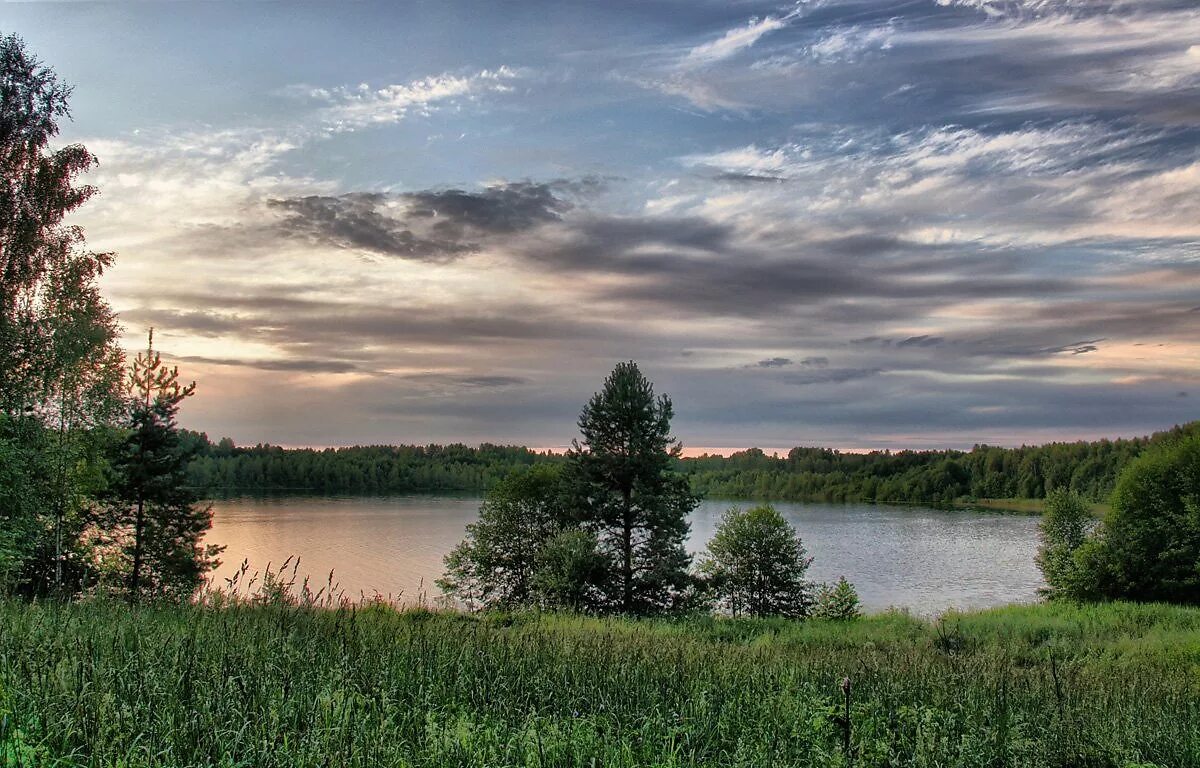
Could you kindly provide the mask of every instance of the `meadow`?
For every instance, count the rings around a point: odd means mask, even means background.
[[[1200,765],[1200,610],[1159,605],[1017,606],[924,620],[894,611],[847,622],[726,619],[638,620],[535,613],[471,615],[366,604],[327,608],[239,603],[133,608],[107,601],[66,604],[0,601],[0,764],[11,766],[717,766],[1157,766],[1177,768]]]

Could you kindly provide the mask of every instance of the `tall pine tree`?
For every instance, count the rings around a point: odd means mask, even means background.
[[[596,532],[602,552],[609,560],[609,608],[636,614],[658,613],[679,608],[690,593],[690,557],[683,546],[690,527],[686,517],[699,501],[690,491],[686,478],[673,471],[673,461],[681,454],[682,446],[669,434],[673,409],[669,396],[655,396],[653,387],[633,361],[618,364],[580,414],[579,425],[583,442],[575,441],[569,455],[567,476],[580,524]]]
[[[223,548],[202,543],[202,538],[211,525],[211,508],[199,505],[196,491],[187,485],[186,465],[190,457],[182,444],[176,418],[181,402],[194,393],[195,383],[180,385],[177,368],[167,368],[154,350],[152,329],[146,353],[139,353],[130,370],[130,405],[127,436],[113,462],[116,473],[113,496],[98,527],[108,546],[108,573],[115,589],[133,603],[146,599],[186,600],[194,594],[208,572],[218,564],[215,558]]]

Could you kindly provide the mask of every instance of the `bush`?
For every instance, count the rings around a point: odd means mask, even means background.
[[[607,559],[600,553],[598,540],[594,533],[577,529],[565,529],[547,540],[536,558],[536,567],[531,580],[532,589],[540,605],[547,608],[568,609],[575,611],[590,611],[598,607],[601,590],[606,574]]]
[[[1120,600],[1200,604],[1200,434],[1183,434],[1146,451],[1121,473],[1112,497],[1110,510],[1100,526],[1089,534],[1082,533],[1087,525],[1080,500],[1063,494],[1052,499],[1042,524],[1042,544],[1037,560],[1047,579],[1046,595],[1087,601]]]
[[[1087,540],[1091,522],[1091,515],[1088,507],[1081,497],[1070,491],[1059,489],[1048,494],[1044,513],[1039,526],[1040,545],[1035,559],[1047,583],[1040,591],[1047,599],[1078,598],[1086,585],[1081,583],[1081,570],[1076,559],[1077,553]]]
[[[701,569],[719,605],[734,615],[742,613],[752,616],[805,616],[812,604],[811,587],[804,577],[812,558],[807,557],[800,538],[790,524],[770,504],[744,511],[734,508],[726,512],[702,560]]]
[[[1190,435],[1149,450],[1129,465],[1119,478],[1112,499],[1111,507],[1096,543],[1080,551],[1077,561],[1091,564],[1090,583],[1099,597],[1192,604],[1200,604],[1200,435]]]
[[[842,576],[835,585],[822,584],[818,587],[815,606],[813,610],[813,617],[837,620],[848,620],[858,618],[861,614],[859,597],[853,585]]]

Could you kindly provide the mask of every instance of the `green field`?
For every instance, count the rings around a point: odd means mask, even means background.
[[[577,765],[1060,766],[1200,765],[1200,610],[1148,605],[1011,607],[928,622],[900,614],[881,614],[850,623],[724,620],[641,621],[533,614],[474,616],[371,606],[334,610],[262,607],[132,609],[102,602],[65,605],[0,602],[0,763],[8,765],[186,766]],[[844,753],[840,680],[851,677],[850,754]]]

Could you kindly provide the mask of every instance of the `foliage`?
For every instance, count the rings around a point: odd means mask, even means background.
[[[543,466],[510,476],[489,491],[480,509],[478,521],[467,525],[467,537],[445,557],[446,573],[437,583],[441,590],[472,608],[511,608],[538,602],[534,587],[534,577],[546,544],[562,530],[567,522],[562,506],[558,467]]]
[[[688,598],[691,586],[687,570],[691,559],[683,546],[689,529],[687,514],[699,503],[688,487],[686,478],[673,471],[673,463],[680,455],[683,447],[669,434],[673,409],[669,396],[655,396],[653,387],[633,361],[618,364],[582,411],[578,422],[583,442],[574,441],[565,473],[573,513],[586,529],[596,532],[601,552],[610,559],[610,608],[627,613],[652,613],[680,608]]]
[[[1087,538],[1092,522],[1092,517],[1088,506],[1078,495],[1066,490],[1056,490],[1047,495],[1045,511],[1039,526],[1040,545],[1035,558],[1047,584],[1041,591],[1044,596],[1050,599],[1079,597],[1082,588],[1076,554]]]
[[[861,616],[860,602],[856,588],[842,576],[834,585],[822,584],[818,587],[813,613],[813,617],[832,620],[848,620],[855,619]]]
[[[734,508],[726,512],[701,561],[700,568],[722,608],[734,615],[799,617],[807,614],[812,604],[811,585],[804,579],[812,558],[807,557],[799,535],[773,506],[763,505],[744,511]]]
[[[189,599],[203,582],[205,574],[217,564],[214,559],[221,548],[201,544],[202,535],[211,527],[211,508],[200,506],[195,492],[183,483],[187,456],[181,448],[176,418],[181,402],[194,392],[195,384],[179,385],[177,368],[167,368],[154,348],[152,330],[147,351],[139,354],[131,367],[129,431],[114,462],[114,490],[100,517],[97,534],[103,543],[107,575],[112,579],[107,586],[135,603],[146,598]]]
[[[71,90],[26,50],[19,37],[0,37],[0,410],[11,416],[28,413],[56,400],[66,389],[76,396],[98,386],[100,399],[107,400],[113,382],[105,379],[115,368],[115,319],[96,291],[95,281],[112,260],[111,255],[82,251],[83,231],[63,224],[64,217],[87,201],[96,192],[91,186],[76,186],[75,179],[95,166],[95,158],[81,145],[70,145],[51,152],[49,143],[59,132],[58,120],[69,116],[68,99]]]
[[[680,460],[680,468],[688,475],[695,492],[726,498],[805,501],[865,501],[931,503],[937,504],[976,499],[1041,499],[1055,489],[1069,490],[1094,503],[1109,498],[1119,472],[1149,446],[1158,445],[1186,434],[1200,434],[1200,422],[1193,422],[1150,437],[1003,448],[980,445],[969,451],[874,451],[866,453],[845,453],[823,448],[794,448],[785,456],[771,456],[756,448],[727,456],[702,456]]]
[[[1089,597],[1200,604],[1200,435],[1192,434],[1168,442],[1142,455],[1122,473],[1112,498],[1111,509],[1097,533],[1078,550],[1076,560],[1086,582]]]
[[[363,605],[321,610],[283,605],[171,606],[136,608],[96,601],[66,604],[0,602],[0,712],[7,716],[0,741],[41,757],[36,764],[151,766],[575,766],[884,766],[1124,768],[1131,763],[1192,767],[1200,745],[1200,610],[1155,605],[1025,606],[948,617],[963,641],[957,653],[940,650],[934,624],[898,613],[850,622],[704,619],[658,621],[529,614],[445,614]],[[852,677],[850,754],[844,754],[834,716],[842,712],[840,680]]]
[[[979,446],[969,451],[918,451],[847,453],[817,448],[797,448],[779,458],[755,448],[728,456],[704,456],[675,459],[675,469],[687,475],[693,491],[710,497],[806,501],[877,501],[934,503],[968,502],[974,499],[1042,499],[1050,489],[1069,489],[1091,502],[1106,500],[1121,469],[1147,447],[1199,428],[1195,423],[1150,437],[1006,448]],[[491,445],[367,446],[321,449],[287,449],[274,445],[237,446],[227,437],[215,443],[202,433],[187,433],[187,440],[196,444],[195,459],[188,465],[188,483],[214,491],[236,492],[286,490],[360,494],[456,491],[483,492],[507,475],[537,463],[562,463],[564,456],[517,447]]]
[[[541,606],[552,609],[565,609],[580,612],[592,612],[603,607],[604,586],[609,576],[607,569],[609,562],[600,552],[598,539],[593,532],[575,528],[565,528],[546,541],[538,554],[532,585]]]
[[[189,485],[212,491],[236,492],[284,490],[356,494],[379,494],[452,491],[477,492],[488,490],[505,477],[538,463],[558,464],[562,457],[518,447],[484,444],[474,448],[459,444],[416,446],[365,446],[319,449],[306,448],[288,449],[268,444],[240,447],[227,437],[213,444],[204,433],[185,432],[184,440],[194,447],[194,456],[187,468]]]
[[[0,499],[0,587],[37,595],[60,594],[79,589],[86,575],[86,546],[79,537],[86,524],[102,463],[103,428],[119,408],[120,352],[115,315],[99,294],[97,281],[112,261],[112,255],[86,251],[82,229],[63,224],[65,216],[86,202],[96,190],[75,180],[95,165],[95,158],[80,144],[50,150],[50,142],[59,134],[59,121],[68,117],[69,88],[27,51],[19,37],[0,37],[0,420],[0,450],[7,464]]]

